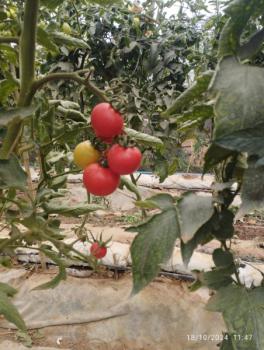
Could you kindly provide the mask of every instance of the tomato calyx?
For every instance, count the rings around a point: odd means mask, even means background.
[[[91,242],[91,244],[96,242],[97,243],[98,243],[100,247],[104,247],[109,248],[108,243],[112,241],[112,235],[108,240],[104,241],[103,239],[102,232],[100,234],[99,239],[95,238],[91,231],[90,230],[91,239],[87,239],[90,244]]]

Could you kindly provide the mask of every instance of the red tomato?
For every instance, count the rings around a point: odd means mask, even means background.
[[[90,250],[90,252],[95,258],[100,259],[104,257],[106,255],[107,251],[107,247],[100,245],[100,243],[99,242],[95,242],[91,245]]]
[[[110,194],[116,190],[119,185],[120,181],[120,176],[114,173],[108,168],[102,167],[99,163],[94,163],[85,168],[83,175],[83,182],[88,192],[94,195],[99,196],[105,196]]]
[[[95,132],[98,137],[108,139],[116,136],[122,133],[124,124],[123,118],[119,112],[113,109],[113,107],[108,103],[101,103],[96,105],[93,109],[91,113],[91,123],[93,128]]]
[[[117,144],[114,144],[109,150],[107,154],[108,165],[111,170],[117,174],[121,175],[130,174],[137,170],[140,166],[142,158],[142,155],[140,151],[137,147],[123,147]]]

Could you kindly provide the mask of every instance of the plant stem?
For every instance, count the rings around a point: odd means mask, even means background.
[[[30,94],[35,75],[35,57],[36,35],[37,21],[39,5],[39,0],[25,0],[24,21],[20,41],[20,48],[19,52],[20,60],[20,94],[18,102],[18,106],[29,106],[34,95]],[[16,118],[10,123],[0,151],[0,159],[8,159],[10,155],[16,146],[20,139],[22,122],[20,118]]]

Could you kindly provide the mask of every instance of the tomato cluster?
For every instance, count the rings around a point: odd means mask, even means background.
[[[96,105],[93,109],[91,115],[91,124],[97,138],[106,146],[103,152],[98,151],[89,141],[85,141],[77,145],[74,151],[74,163],[84,170],[83,175],[83,183],[89,193],[99,196],[105,196],[114,192],[120,184],[120,175],[124,175],[131,174],[139,168],[141,163],[142,157],[141,151],[137,147],[123,146],[118,143],[118,137],[124,134],[124,120],[121,114],[117,111],[108,103],[104,102]]]

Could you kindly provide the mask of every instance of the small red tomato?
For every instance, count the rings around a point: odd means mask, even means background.
[[[93,109],[91,113],[91,123],[93,128],[95,132],[98,137],[108,139],[116,136],[122,133],[124,124],[124,120],[120,113],[113,108],[109,103],[104,102],[96,105]]]
[[[100,259],[104,257],[106,255],[107,251],[107,247],[106,247],[102,245],[100,245],[100,243],[96,241],[96,242],[93,243],[90,248],[90,252],[95,258]]]
[[[120,181],[120,176],[114,173],[108,168],[102,167],[99,163],[94,163],[85,168],[83,175],[83,181],[84,185],[88,192],[94,195],[99,196],[104,196],[108,195],[112,193],[116,190],[119,185]]]
[[[114,144],[109,150],[107,154],[108,165],[111,170],[117,174],[122,175],[131,174],[139,168],[141,163],[142,157],[141,151],[136,147],[123,147],[117,144]]]

